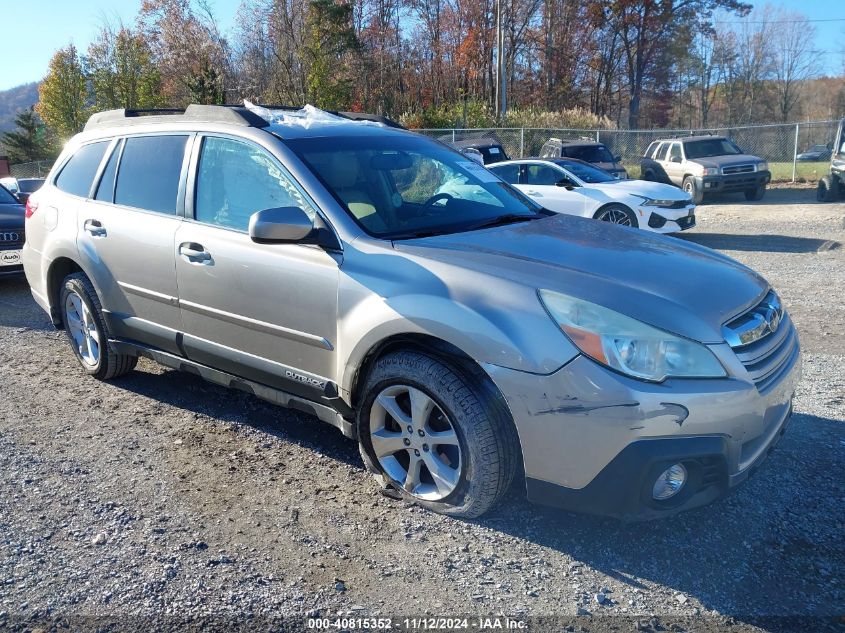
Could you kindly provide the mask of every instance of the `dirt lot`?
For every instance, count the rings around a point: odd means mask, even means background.
[[[355,444],[313,419],[142,361],[136,372],[107,385],[81,374],[62,333],[54,331],[20,279],[0,281],[0,629],[56,628],[116,630],[176,629],[186,625],[209,630],[304,628],[306,614],[372,616],[464,615],[530,617],[534,629],[607,630],[829,630],[845,623],[845,349],[845,245],[845,204],[815,204],[812,190],[781,189],[754,205],[736,197],[699,207],[699,226],[684,238],[721,250],[761,271],[780,292],[800,331],[804,354],[804,375],[789,432],[758,474],[727,499],[669,520],[629,525],[528,505],[516,489],[492,515],[471,523],[449,519],[380,496],[361,464]]]

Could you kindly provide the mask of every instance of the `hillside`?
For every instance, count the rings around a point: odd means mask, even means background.
[[[21,110],[28,108],[38,102],[38,82],[33,82],[25,84],[0,92],[0,132],[11,131],[14,127],[14,119],[16,114]]]

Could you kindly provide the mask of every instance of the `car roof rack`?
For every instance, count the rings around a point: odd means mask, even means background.
[[[173,122],[175,117],[180,117],[184,120],[203,122],[216,122],[249,127],[267,127],[269,123],[243,106],[229,106],[192,104],[184,109],[169,108],[155,109],[116,109],[96,113],[91,116],[85,126],[86,131],[99,128],[112,127],[116,125],[140,125]]]
[[[268,127],[271,123],[246,107],[239,105],[209,105],[191,104],[184,109],[176,108],[146,109],[116,109],[95,113],[90,117],[85,126],[86,131],[100,128],[113,127],[117,125],[142,125],[173,122],[175,116],[188,121],[225,123],[235,125],[260,128]],[[391,128],[406,129],[401,124],[384,116],[360,112],[340,111],[326,111],[331,114],[355,121],[370,121],[380,123]],[[259,106],[271,110],[298,111],[302,107],[286,105],[261,105]]]

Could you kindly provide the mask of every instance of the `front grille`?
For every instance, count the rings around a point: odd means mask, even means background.
[[[722,332],[760,392],[765,391],[777,382],[785,370],[792,365],[799,352],[798,336],[789,316],[783,309],[775,292],[770,292],[757,306],[724,326]]]
[[[25,234],[23,230],[6,230],[0,229],[0,250],[12,250],[23,246],[25,239]]]
[[[737,174],[752,173],[756,171],[756,168],[754,164],[742,164],[740,165],[735,165],[727,166],[722,168],[722,174],[727,175]]]

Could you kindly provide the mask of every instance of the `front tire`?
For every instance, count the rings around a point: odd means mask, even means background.
[[[377,361],[366,381],[363,401],[358,411],[357,429],[361,454],[365,464],[382,486],[394,489],[404,499],[436,512],[462,518],[478,517],[492,508],[509,487],[516,471],[519,453],[516,432],[503,404],[477,379],[442,361],[416,351],[398,351],[385,356]]]
[[[838,196],[838,180],[829,175],[825,175],[819,182],[817,188],[817,201],[822,202],[831,202],[836,200]]]
[[[766,188],[765,184],[762,184],[754,189],[748,190],[744,192],[746,200],[751,201],[758,201],[762,200],[765,194]]]
[[[94,288],[87,276],[82,273],[76,273],[64,278],[60,295],[60,304],[64,327],[74,353],[81,366],[87,373],[101,380],[108,380],[122,375],[132,370],[137,363],[137,357],[116,353],[109,344],[109,332],[103,318],[101,304]]]
[[[703,192],[697,184],[695,178],[691,176],[688,176],[683,179],[682,188],[692,199],[694,204],[698,205],[703,201]]]
[[[619,204],[608,204],[597,211],[593,217],[594,219],[620,225],[627,226],[634,228],[638,228],[638,221],[633,211],[625,205]]]

